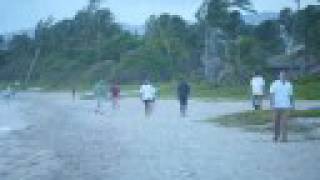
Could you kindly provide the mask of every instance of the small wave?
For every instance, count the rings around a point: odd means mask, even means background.
[[[0,127],[0,131],[11,131],[13,129],[9,127],[7,127],[3,126],[5,127]]]
[[[1,126],[0,129],[0,135],[6,134],[13,130],[12,128],[5,126]]]

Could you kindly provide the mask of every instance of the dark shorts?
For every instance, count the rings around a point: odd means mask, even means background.
[[[179,99],[180,105],[188,105],[188,98],[186,97],[180,97]]]
[[[153,100],[143,100],[144,104],[146,105],[150,104],[154,102]]]
[[[262,105],[263,99],[263,95],[253,95],[252,100],[252,102],[253,106]]]

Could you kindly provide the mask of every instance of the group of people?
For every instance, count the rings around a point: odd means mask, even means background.
[[[107,86],[105,82],[103,80],[99,80],[94,86],[93,90],[96,101],[97,102],[95,112],[97,114],[103,114],[102,107],[103,103],[107,98],[109,94],[112,101],[112,105],[113,109],[117,109],[121,106],[119,105],[120,93],[120,86],[118,82],[116,81],[110,86],[109,93],[108,92]]]
[[[107,85],[104,80],[99,80],[94,86],[93,90],[94,96],[96,100],[96,104],[95,113],[98,114],[103,114],[103,103],[109,96],[113,104],[112,105],[113,109],[119,109],[120,107],[119,100],[120,102],[120,86],[118,82],[113,82],[108,90]],[[139,94],[140,98],[144,105],[145,114],[148,118],[151,114],[153,109],[153,104],[155,103],[159,90],[151,84],[150,80],[145,80],[141,86],[140,85]],[[181,116],[185,117],[187,109],[188,101],[190,93],[190,86],[185,80],[181,80],[178,85],[177,89],[177,93],[178,99],[180,103],[180,108]],[[72,91],[72,95],[73,101],[75,98],[76,91],[73,87]]]
[[[283,141],[288,141],[288,119],[290,114],[290,110],[294,109],[293,87],[291,83],[287,77],[286,71],[281,71],[277,80],[273,81],[269,88],[270,100],[270,106],[273,111],[274,119],[274,141],[279,141],[281,136]],[[104,81],[100,80],[95,84],[94,89],[94,94],[97,100],[96,113],[101,113],[101,109],[102,103],[106,98],[109,94],[112,101],[112,105],[113,109],[117,109],[121,106],[119,105],[120,93],[120,87],[119,83],[115,81],[110,87],[108,92],[107,87]],[[252,78],[250,82],[252,93],[252,105],[255,110],[261,110],[263,106],[263,100],[266,94],[266,85],[264,77],[260,73],[256,72]],[[155,103],[158,92],[157,88],[154,87],[148,79],[140,86],[139,92],[140,98],[144,105],[145,114],[147,117],[151,115],[154,103]],[[178,84],[177,89],[177,96],[180,106],[180,113],[182,117],[186,117],[188,106],[188,100],[190,95],[191,89],[190,85],[185,80],[181,80]]]
[[[139,91],[140,97],[144,104],[145,108],[145,112],[146,116],[149,116],[151,114],[153,105],[155,101],[157,92],[157,90],[147,79],[141,86]],[[185,80],[181,80],[178,85],[177,88],[177,95],[180,105],[180,112],[182,117],[185,117],[188,105],[188,101],[190,94],[190,90],[191,90],[190,86]]]
[[[279,77],[271,83],[269,90],[270,100],[270,106],[273,111],[274,129],[274,141],[277,142],[281,139],[281,141],[286,142],[288,141],[288,120],[290,115],[290,111],[295,108],[293,88],[292,84],[289,80],[287,76],[287,72],[283,70],[279,72]],[[263,106],[263,100],[266,94],[265,92],[266,86],[265,79],[260,73],[256,72],[252,79],[250,83],[252,90],[252,100],[253,106],[255,110],[261,110]],[[140,96],[145,106],[145,112],[147,116],[151,113],[152,109],[152,105],[156,98],[156,88],[151,85],[150,81],[145,81],[143,85],[140,88]],[[177,95],[180,105],[180,115],[185,118],[188,107],[188,101],[190,94],[191,88],[189,84],[185,80],[181,80],[178,84],[177,89]]]
[[[292,83],[288,80],[286,71],[280,71],[279,75],[279,79],[275,80],[270,86],[269,92],[270,96],[270,106],[273,111],[274,129],[274,141],[279,141],[281,137],[281,141],[286,142],[288,139],[288,119],[290,115],[290,111],[294,109],[295,107],[293,92],[293,87]],[[251,79],[252,99],[253,106],[255,110],[261,110],[263,103],[263,99],[265,95],[265,81],[263,77],[260,73],[255,73],[254,77]]]

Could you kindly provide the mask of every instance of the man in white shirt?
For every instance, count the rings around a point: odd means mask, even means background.
[[[141,99],[144,103],[145,108],[145,112],[146,116],[149,116],[151,113],[152,108],[152,104],[155,100],[156,94],[156,90],[151,84],[149,81],[145,81],[143,85],[141,85],[140,90],[140,97]]]
[[[255,74],[253,78],[252,78],[250,82],[252,93],[252,100],[253,106],[255,110],[260,110],[262,107],[263,97],[264,95],[265,81],[262,75],[260,75],[260,73],[255,72]]]
[[[287,143],[288,137],[287,133],[288,129],[288,119],[290,114],[290,110],[294,108],[293,89],[293,87],[291,83],[287,80],[285,71],[281,71],[279,77],[280,75],[280,79],[273,82],[270,88],[271,106],[274,112],[274,141],[278,141],[282,133],[282,141]]]

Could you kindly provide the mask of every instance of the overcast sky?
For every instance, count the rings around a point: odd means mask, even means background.
[[[75,14],[77,10],[82,9],[86,4],[88,0],[0,0],[0,33],[5,33],[25,29],[29,29],[35,26],[35,25],[40,19],[45,18],[51,15],[57,20],[65,18],[71,17]],[[137,25],[143,24],[150,14],[159,14],[165,12],[169,12],[172,14],[177,14],[182,16],[188,20],[194,20],[194,15],[202,0],[105,0],[105,6],[108,6],[116,16],[117,21],[128,24]],[[276,12],[285,7],[294,7],[294,0],[252,0],[254,8],[259,11],[269,11]],[[317,0],[301,0],[303,5],[308,4],[315,4]]]

